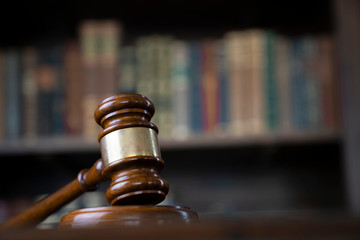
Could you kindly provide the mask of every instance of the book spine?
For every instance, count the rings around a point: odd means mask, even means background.
[[[156,63],[155,63],[157,71],[156,70],[157,85],[156,92],[157,90],[158,110],[158,122],[161,129],[161,137],[171,137],[173,123],[172,106],[172,102],[171,81],[170,77],[171,73],[170,56],[170,49],[172,38],[167,36],[163,36],[158,38],[156,45],[157,50]]]
[[[214,133],[216,125],[218,124],[218,115],[219,109],[218,111],[219,98],[218,94],[219,84],[217,70],[216,66],[215,43],[213,40],[208,40],[203,43],[203,50],[204,55],[203,66],[203,72],[201,82],[201,87],[203,91],[204,95],[204,101],[203,105],[204,111],[204,123],[205,131],[209,133]]]
[[[248,80],[250,85],[248,105],[250,106],[249,124],[251,132],[251,134],[264,134],[267,129],[266,125],[265,110],[265,95],[266,91],[265,86],[265,75],[264,77],[266,63],[265,65],[264,59],[266,54],[265,41],[265,31],[258,29],[254,29],[256,30],[252,30],[250,37],[250,55],[248,56],[249,62],[249,69]]]
[[[338,69],[336,65],[336,43],[333,38],[327,36],[329,46],[328,53],[328,58],[329,62],[328,64],[331,77],[332,101],[331,105],[332,111],[332,116],[334,120],[333,129],[334,130],[339,130],[343,125],[343,117],[342,119],[343,113],[342,106],[343,106],[342,102],[342,98],[340,92],[341,86],[339,75],[337,71]]]
[[[290,57],[289,40],[283,36],[278,36],[276,43],[277,46],[276,51],[276,70],[277,68],[276,74],[278,82],[277,89],[278,94],[279,112],[280,131],[284,133],[290,133],[292,128],[291,112],[290,73]]]
[[[230,112],[229,105],[230,101],[229,96],[229,89],[228,58],[227,58],[225,42],[223,39],[217,42],[216,50],[217,66],[217,70],[219,82],[219,88],[218,92],[219,96],[219,107],[218,116],[219,122],[217,128],[218,134],[228,134],[228,128],[230,120]]]
[[[152,102],[156,102],[155,99],[156,92],[155,91],[156,86],[154,76],[153,61],[153,57],[150,38],[142,37],[137,40],[136,45],[136,59],[137,65],[136,69],[138,78],[136,87],[137,89],[137,93],[147,96]]]
[[[183,139],[189,136],[191,131],[190,118],[190,113],[189,109],[191,108],[190,99],[190,95],[189,60],[189,48],[188,44],[184,41],[177,40],[173,42],[171,48],[171,70],[172,102],[173,126],[172,134],[174,138],[178,138]]]
[[[22,63],[23,67],[22,76],[22,83],[23,105],[23,117],[27,120],[23,122],[23,129],[25,138],[33,138],[37,136],[37,116],[38,118],[37,111],[37,90],[38,92],[36,80],[37,56],[37,50],[32,47],[28,47],[24,49],[22,56]]]
[[[82,130],[83,114],[82,110],[83,88],[84,87],[81,69],[81,58],[79,46],[76,42],[71,41],[67,43],[65,47],[64,62],[64,79],[66,88],[65,91],[65,115],[67,134],[72,135],[80,135]]]
[[[320,72],[319,76],[321,84],[322,94],[321,100],[322,104],[322,122],[325,127],[330,130],[335,130],[339,127],[340,103],[339,91],[338,84],[336,80],[335,66],[334,61],[334,43],[329,36],[321,36],[319,39],[319,43],[318,54],[320,58],[318,62],[320,66],[318,67]]]
[[[120,25],[116,21],[112,20],[106,20],[99,23],[98,29],[99,33],[98,38],[99,54],[98,58],[99,70],[99,77],[96,81],[96,87],[100,88],[98,96],[101,100],[111,96],[117,94],[118,66],[119,59],[118,52],[119,54],[120,34]]]
[[[308,108],[308,112],[307,121],[309,130],[317,130],[321,128],[321,124],[320,122],[322,111],[322,106],[320,103],[320,88],[319,86],[320,82],[318,74],[319,67],[318,69],[317,64],[317,42],[315,38],[310,36],[308,36],[303,39],[304,45],[304,69],[305,81],[306,101]]]
[[[162,118],[163,113],[162,108],[162,106],[159,107],[160,104],[159,99],[160,101],[159,90],[159,64],[158,60],[159,50],[158,45],[160,36],[158,35],[153,35],[149,37],[148,38],[148,46],[147,44],[148,49],[147,49],[149,57],[148,60],[150,60],[146,63],[146,67],[148,71],[149,75],[149,79],[147,80],[148,96],[157,108],[157,112],[158,113],[153,116],[152,120],[155,124],[161,128],[161,126],[159,126],[159,119]]]
[[[82,127],[83,136],[90,139],[96,138],[100,130],[100,129],[97,125],[93,119],[94,110],[94,106],[98,105],[102,99],[98,98],[99,94],[100,88],[97,83],[99,80],[99,32],[98,28],[99,28],[98,22],[92,20],[88,20],[81,25],[79,30],[80,34],[81,59],[82,63],[82,72],[84,87],[84,92],[82,104],[83,112],[83,122]]]
[[[54,111],[55,98],[56,94],[55,94],[57,83],[57,70],[52,63],[51,49],[45,47],[39,51],[39,55],[38,60],[36,71],[37,89],[38,89],[37,100],[37,117],[38,121],[37,128],[39,136],[49,136],[53,133]]]
[[[65,94],[64,96],[65,86],[64,79],[63,72],[64,74],[63,67],[63,48],[60,46],[54,46],[50,51],[50,59],[49,60],[54,70],[54,81],[55,81],[53,93],[54,94],[52,107],[53,113],[51,125],[52,130],[51,131],[52,135],[63,135],[65,132]]]
[[[189,63],[190,69],[189,67],[190,75],[190,97],[192,105],[191,106],[191,127],[192,133],[197,134],[202,133],[204,128],[203,125],[203,115],[202,110],[203,104],[203,100],[201,88],[202,53],[201,46],[199,42],[190,42],[190,56]]]
[[[5,130],[6,138],[13,140],[18,140],[20,137],[22,132],[21,125],[22,125],[21,120],[22,120],[21,113],[22,106],[21,105],[21,96],[20,61],[20,55],[18,51],[12,49],[5,52],[4,59],[4,66],[5,92],[5,121]]]
[[[306,84],[304,76],[304,69],[303,48],[301,39],[293,39],[291,43],[291,91],[292,109],[292,113],[293,125],[295,130],[305,130],[307,125],[307,117],[308,113],[306,103],[306,93],[305,88]]]
[[[234,31],[229,33],[225,36],[226,46],[226,51],[228,56],[229,62],[229,90],[230,102],[229,106],[230,112],[230,130],[231,134],[236,135],[243,134],[244,130],[242,100],[242,94],[243,92],[241,78],[241,69],[243,58],[244,57],[241,52],[243,47],[243,32]]]
[[[47,73],[42,73],[48,71],[41,66],[39,66],[37,70],[37,78],[39,82],[37,86],[38,90],[37,101],[37,116],[38,120],[37,129],[37,133],[40,137],[47,136],[51,135],[51,123],[52,113],[51,109],[53,101],[53,94],[46,86],[47,77],[43,75],[47,75]]]
[[[266,117],[268,129],[273,132],[277,130],[279,122],[278,119],[279,114],[278,113],[278,101],[277,96],[278,96],[276,83],[276,72],[275,74],[276,68],[275,63],[276,63],[275,59],[276,49],[275,34],[271,31],[266,31],[265,36],[265,53],[264,57],[265,65],[265,81]]]
[[[253,91],[252,93],[253,85],[253,79],[251,75],[251,68],[252,48],[252,42],[256,33],[257,29],[251,29],[244,31],[238,40],[239,42],[239,50],[240,60],[238,68],[239,68],[239,85],[240,83],[239,92],[241,101],[239,103],[239,107],[241,112],[239,125],[241,129],[240,134],[243,135],[248,134],[252,134],[253,131],[251,118],[252,118],[251,114],[253,103]]]
[[[131,46],[125,46],[127,47],[122,47],[120,51],[120,62],[119,71],[118,88],[120,93],[136,93],[137,78],[136,71],[135,49],[135,47]]]

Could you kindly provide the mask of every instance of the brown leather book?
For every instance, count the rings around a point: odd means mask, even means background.
[[[208,40],[203,43],[203,63],[202,86],[204,94],[204,111],[205,115],[204,118],[205,122],[204,127],[205,127],[205,131],[210,133],[214,132],[215,128],[218,123],[218,117],[219,105],[218,107],[219,99],[219,92],[218,94],[219,86],[219,82],[217,70],[216,48],[215,40]]]
[[[87,20],[80,27],[80,38],[83,84],[84,88],[83,103],[83,135],[91,139],[97,136],[99,128],[93,121],[94,106],[97,106],[101,100],[117,93],[118,89],[117,90],[118,59],[120,39],[120,25],[116,21],[110,20],[94,21],[96,20]]]
[[[66,94],[65,99],[65,117],[67,134],[72,135],[80,135],[82,130],[83,108],[82,109],[83,90],[84,86],[81,68],[81,58],[79,46],[76,42],[72,41],[67,43],[65,47],[64,60],[64,66],[65,90]]]

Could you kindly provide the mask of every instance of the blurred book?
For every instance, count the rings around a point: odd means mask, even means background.
[[[20,138],[22,130],[21,128],[22,124],[21,122],[22,120],[22,94],[20,74],[20,69],[21,63],[19,50],[15,49],[10,49],[5,51],[4,52],[3,67],[3,71],[4,98],[4,105],[3,109],[4,113],[3,115],[5,120],[4,124],[5,128],[5,138],[12,140],[17,140]]]
[[[100,127],[95,122],[93,118],[94,111],[95,111],[98,104],[104,99],[118,93],[117,85],[118,79],[118,63],[119,59],[118,55],[119,51],[121,33],[120,31],[121,27],[119,23],[113,20],[105,20],[101,21],[89,20],[83,23],[80,27],[80,36],[81,54],[83,81],[84,90],[83,95],[83,135],[88,138],[95,138],[100,131]]]
[[[119,73],[118,77],[118,88],[120,93],[135,93],[137,92],[136,87],[137,83],[136,66],[135,46],[125,46],[120,48],[120,53],[119,51],[120,59],[120,60],[118,68]]]
[[[81,53],[78,44],[74,41],[70,41],[65,44],[64,53],[64,70],[65,92],[65,107],[64,112],[65,118],[65,122],[67,134],[72,135],[81,135],[82,131],[83,113],[82,103],[83,99],[84,80],[82,77]]]
[[[23,50],[22,55],[22,79],[23,111],[23,118],[27,120],[23,122],[23,131],[24,138],[30,139],[33,138],[38,137],[38,128],[37,123],[39,115],[38,114],[38,105],[37,101],[38,87],[36,72],[37,72],[38,52],[36,48],[32,47],[28,47]]]
[[[46,136],[59,135],[64,133],[64,102],[63,87],[64,85],[62,75],[62,52],[61,47],[53,46],[45,46],[39,50],[39,56],[37,60],[36,75],[36,79],[38,91],[37,96],[37,128],[36,126],[39,136]]]
[[[190,113],[189,109],[191,108],[190,89],[189,62],[189,50],[190,52],[189,44],[184,41],[177,40],[173,42],[171,46],[171,80],[172,106],[173,125],[172,130],[172,134],[175,138],[184,139],[190,135],[191,128],[190,119]]]

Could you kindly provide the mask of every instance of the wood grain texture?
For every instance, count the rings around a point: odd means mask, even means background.
[[[112,180],[110,186],[105,195],[106,200],[112,205],[145,204],[157,204],[164,200],[169,188],[168,183],[157,174],[163,169],[164,162],[160,157],[154,156],[143,156],[141,150],[141,146],[138,147],[138,155],[129,157],[121,158],[109,164],[104,167],[103,175]],[[98,140],[100,141],[106,135],[120,129],[129,128],[143,127],[152,129],[158,132],[157,126],[150,122],[151,118],[155,112],[155,108],[152,102],[144,96],[137,94],[120,94],[108,98],[101,102],[95,112],[95,119],[98,124],[102,126],[103,130],[99,135]],[[121,151],[121,147],[114,146],[113,151]],[[139,140],[144,137],[139,135],[134,138]],[[151,147],[157,147],[152,145]]]
[[[159,225],[167,224],[177,222],[186,223],[199,220],[197,214],[188,208],[175,206],[158,206],[152,205],[159,203],[164,200],[169,188],[168,183],[157,174],[164,168],[164,162],[159,155],[144,154],[143,149],[143,145],[149,143],[141,140],[146,132],[141,131],[127,137],[127,141],[122,143],[126,145],[130,143],[129,147],[134,149],[134,155],[125,157],[123,154],[114,154],[115,158],[110,161],[104,160],[105,167],[102,173],[104,177],[111,179],[111,183],[105,194],[105,198],[113,206],[107,207],[82,209],[73,211],[62,217],[59,227],[64,229],[82,227],[88,228],[106,226],[140,226],[152,224]],[[99,105],[95,113],[95,118],[98,124],[102,126],[104,130],[99,135],[98,139],[101,144],[103,158],[107,158],[107,152],[121,152],[126,150],[119,146],[120,143],[112,144],[113,140],[105,144],[103,140],[119,130],[124,131],[124,129],[149,128],[158,131],[157,127],[150,121],[155,111],[154,105],[144,96],[137,94],[124,94],[114,96],[106,99]],[[149,145],[152,148],[158,148],[156,140]]]
[[[204,220],[187,224],[168,224],[155,226],[151,224],[139,226],[124,225],[120,226],[107,226],[87,228],[74,228],[43,230],[33,230],[6,232],[0,232],[0,239],[15,240],[23,239],[34,240],[46,240],[50,239],[55,240],[76,240],[80,239],[93,240],[103,239],[112,240],[126,239],[130,240],[141,239],[154,239],[159,240],[192,239],[196,240],[203,239],[263,239],[334,239],[338,240],[349,239],[359,239],[360,233],[360,223],[359,218],[328,216],[321,217],[317,216],[297,218],[291,217],[256,217],[227,220],[222,219]]]
[[[178,223],[190,223],[198,221],[197,213],[186,207],[176,206],[163,206],[143,205],[145,206],[137,205],[132,205],[130,206],[120,206],[102,207],[81,209],[72,211],[68,214],[62,217],[61,221],[58,228],[60,229],[64,229],[102,227],[110,227],[133,226],[137,227],[153,225],[166,225]]]
[[[120,94],[107,98],[101,102],[95,112],[95,119],[98,124],[103,127],[103,131],[99,134],[98,139],[100,141],[102,137],[111,132],[119,129],[133,127],[148,127],[153,129],[158,133],[158,128],[154,124],[150,122],[151,117],[155,114],[155,108],[153,104],[150,100],[143,96],[139,94]]]
[[[105,195],[106,200],[112,205],[146,204],[156,204],[162,202],[165,198],[169,190],[169,184],[159,176],[158,172],[163,168],[164,162],[161,158],[155,157],[146,157],[142,156],[140,157],[130,157],[113,162],[104,168],[103,175],[112,180],[110,185]]]

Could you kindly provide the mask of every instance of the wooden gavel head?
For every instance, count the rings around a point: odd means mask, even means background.
[[[98,137],[101,146],[102,162],[102,171],[88,171],[112,180],[105,194],[105,198],[113,206],[81,209],[72,211],[62,217],[58,228],[97,227],[105,226],[109,227],[126,226],[148,226],[152,224],[159,225],[177,223],[190,223],[198,220],[197,213],[186,207],[180,206],[160,206],[155,204],[162,202],[169,190],[168,183],[160,177],[159,173],[165,165],[161,157],[157,138],[158,128],[150,121],[155,111],[153,103],[144,96],[137,94],[123,94],[110,97],[101,102],[95,112],[96,122],[103,128]],[[85,174],[85,179],[93,174]]]
[[[111,183],[105,194],[106,200],[112,205],[135,205],[157,204],[164,200],[169,190],[169,184],[157,174],[164,168],[164,162],[161,157],[157,136],[158,132],[158,128],[150,121],[155,111],[154,105],[150,100],[143,96],[138,94],[122,94],[109,97],[101,102],[95,112],[95,121],[103,128],[98,137],[98,141],[100,142],[102,158],[104,163],[103,176],[111,180]]]

